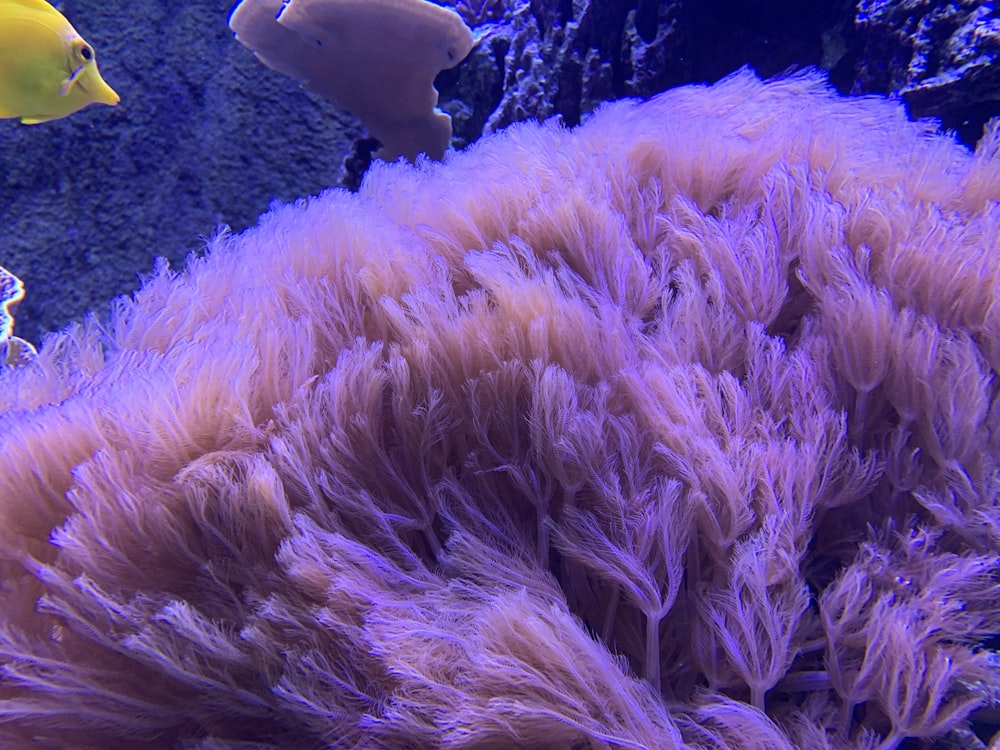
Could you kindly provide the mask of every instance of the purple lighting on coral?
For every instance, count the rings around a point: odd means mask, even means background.
[[[0,375],[0,745],[16,747],[298,747],[805,748],[894,750],[911,738],[972,740],[970,715],[995,701],[1000,675],[990,647],[1000,630],[997,369],[1000,364],[1000,171],[995,130],[974,155],[886,100],[838,98],[812,73],[763,83],[745,70],[716,85],[679,88],[646,103],[611,103],[573,132],[551,123],[515,126],[435,165],[376,164],[357,195],[339,191],[273,210],[242,236],[222,235],[180,275],[161,267],[133,299],[118,301],[108,318],[48,337],[33,365]]]

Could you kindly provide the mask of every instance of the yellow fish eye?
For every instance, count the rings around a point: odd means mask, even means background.
[[[93,60],[94,56],[92,48],[82,39],[76,39],[72,44],[74,52],[78,58],[85,63]]]

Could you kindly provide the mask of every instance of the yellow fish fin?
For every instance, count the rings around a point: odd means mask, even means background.
[[[78,79],[80,75],[85,69],[85,65],[81,65],[72,71],[67,79],[63,81],[59,89],[59,95],[63,97],[68,95],[73,85]]]
[[[43,0],[5,0],[4,4],[14,6],[19,6],[25,8],[50,14],[54,13],[58,14],[53,5]]]

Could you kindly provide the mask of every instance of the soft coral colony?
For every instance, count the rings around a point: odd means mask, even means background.
[[[553,124],[516,126],[438,164],[376,164],[358,195],[337,191],[273,211],[242,236],[221,236],[179,276],[163,268],[105,320],[48,337],[34,364],[5,373],[0,391],[0,544],[5,605],[0,612],[0,735],[6,743],[85,747],[321,747],[896,748],[908,738],[951,737],[973,748],[970,713],[994,702],[999,671],[989,647],[999,630],[996,371],[1000,361],[997,133],[989,132],[974,155],[884,100],[838,98],[811,74],[763,83],[744,71],[714,86],[678,88],[647,103],[612,103],[573,133]]]

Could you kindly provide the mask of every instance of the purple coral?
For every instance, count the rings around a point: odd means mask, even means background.
[[[456,11],[460,14],[467,25],[473,28],[487,21],[500,19],[504,15],[506,8],[505,0],[458,0],[455,4]]]
[[[1000,364],[997,133],[973,155],[885,100],[838,98],[812,73],[764,83],[745,71],[714,86],[680,88],[649,102],[610,104],[575,132],[551,124],[517,126],[437,165],[375,165],[358,196],[338,191],[274,210],[241,237],[222,236],[180,276],[162,267],[133,299],[119,301],[105,325],[91,322],[48,338],[34,366],[5,373],[0,390],[0,692],[0,744],[65,746],[446,747],[867,748],[965,730],[970,713],[994,695],[999,679],[987,646],[1000,630],[997,369]]]

